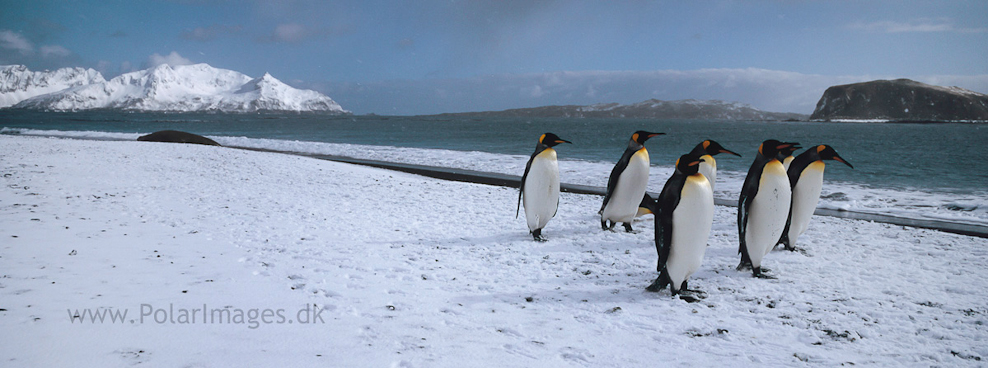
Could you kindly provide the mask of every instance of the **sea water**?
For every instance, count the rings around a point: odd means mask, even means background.
[[[133,113],[112,111],[50,112],[0,110],[0,133],[99,139],[135,139],[140,135],[164,129],[180,130],[208,136],[221,144],[439,166],[521,175],[540,134],[550,131],[574,143],[558,147],[562,182],[605,187],[610,169],[622,153],[632,132],[639,130],[667,133],[646,142],[653,166],[648,191],[657,193],[672,171],[674,161],[704,139],[711,139],[744,156],[717,155],[719,171],[716,198],[735,199],[760,142],[769,138],[797,142],[807,148],[820,144],[832,145],[855,169],[828,160],[821,207],[921,218],[932,218],[988,225],[988,125],[968,124],[907,124],[685,120],[553,118],[520,118],[441,116],[417,117],[307,114]]]

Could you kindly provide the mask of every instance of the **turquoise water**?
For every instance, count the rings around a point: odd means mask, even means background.
[[[745,172],[760,142],[770,138],[801,143],[805,147],[828,143],[855,166],[854,170],[844,167],[826,171],[828,179],[887,189],[914,189],[961,194],[982,194],[988,187],[988,126],[969,124],[890,124],[746,121],[740,122],[678,120],[541,118],[388,117],[382,116],[336,116],[316,114],[236,114],[190,113],[53,112],[0,111],[0,125],[9,135],[22,129],[127,133],[146,133],[166,129],[182,130],[209,136],[228,136],[368,145],[485,152],[497,154],[529,155],[540,133],[551,131],[574,143],[561,150],[560,158],[593,161],[617,161],[631,133],[638,129],[668,133],[649,141],[647,145],[654,165],[669,165],[703,139],[713,139],[744,156],[740,158],[725,157],[717,161],[721,170]]]

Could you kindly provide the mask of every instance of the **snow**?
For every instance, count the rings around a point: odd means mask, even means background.
[[[38,94],[18,101],[14,107],[49,110],[70,111],[92,109],[116,109],[150,111],[224,111],[249,112],[269,110],[286,111],[323,111],[345,113],[341,106],[330,98],[315,91],[295,89],[267,74],[256,79],[235,71],[217,68],[204,64],[170,66],[163,64],[149,69],[124,74],[106,81],[100,76],[88,83],[78,83],[56,89],[45,90],[45,94]],[[0,97],[9,100],[22,97],[4,93]]]
[[[932,219],[977,225],[988,225],[988,192],[983,191],[966,194],[926,190],[921,188],[903,189],[891,189],[853,183],[830,180],[826,177],[819,208],[888,215],[922,220]],[[448,150],[332,143],[224,136],[208,136],[224,146],[234,146],[310,154],[342,156],[363,159],[454,168],[514,175],[520,175],[517,168],[526,166],[528,155],[508,155],[474,151],[469,152]],[[562,180],[567,183],[602,187],[606,187],[606,174],[613,166],[613,162],[570,160],[563,157],[560,161],[566,163],[560,166]],[[15,128],[0,128],[0,134],[65,137],[107,140],[135,140],[140,136],[152,132],[134,133],[121,133],[90,131],[64,131]],[[722,200],[736,201],[746,172],[720,170],[714,196]],[[672,166],[654,162],[650,172],[649,192],[657,193],[673,171]],[[841,166],[832,170],[842,170]]]
[[[51,93],[82,85],[105,82],[103,76],[98,72],[92,69],[74,68],[64,68],[53,71],[33,72],[26,67],[21,65],[0,66],[0,108],[9,107],[23,100],[44,94]]]
[[[637,223],[635,233],[600,231],[597,213],[601,197],[561,193],[558,215],[545,227],[546,243],[532,242],[523,218],[514,218],[516,189],[452,182],[289,155],[205,146],[141,142],[92,141],[0,135],[0,341],[3,366],[246,366],[488,366],[629,366],[656,365],[724,366],[725,362],[766,366],[905,365],[979,366],[987,355],[988,239],[852,220],[816,217],[800,240],[806,252],[773,251],[764,262],[780,278],[766,281],[737,270],[735,210],[718,205],[704,263],[689,283],[708,297],[695,304],[642,290],[656,275],[651,216]],[[305,306],[321,309],[324,323],[239,323],[170,323],[165,317],[204,306],[208,309],[283,310],[289,321]],[[68,311],[87,308],[127,309],[129,323],[71,321]]]

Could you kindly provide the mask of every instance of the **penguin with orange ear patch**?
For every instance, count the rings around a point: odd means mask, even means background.
[[[789,220],[787,226],[779,243],[783,244],[787,250],[796,251],[796,239],[806,230],[818,203],[822,188],[825,165],[824,160],[834,160],[845,164],[853,169],[852,165],[841,157],[830,145],[819,145],[810,148],[793,159],[792,163],[788,169],[787,173],[792,191],[792,203]]]
[[[765,141],[760,145],[758,153],[746,176],[740,195],[738,204],[739,252],[742,258],[738,270],[751,267],[754,277],[771,278],[773,277],[762,274],[761,259],[770,252],[779,241],[785,229],[792,201],[792,192],[787,174],[778,157],[779,152],[798,144],[771,139]]]
[[[609,178],[605,197],[600,212],[601,227],[605,230],[611,230],[617,222],[622,222],[626,231],[632,231],[631,223],[638,212],[639,206],[643,200],[649,175],[650,159],[644,144],[648,139],[666,133],[653,133],[645,131],[638,131],[633,134],[623,155],[613,168]]]
[[[655,243],[658,256],[657,270],[660,276],[645,289],[654,292],[662,290],[669,284],[673,296],[682,293],[681,298],[688,301],[693,301],[697,298],[696,291],[687,289],[688,279],[700,266],[706,250],[708,237],[711,230],[714,212],[713,194],[708,179],[697,170],[703,161],[698,155],[691,153],[680,157],[676,164],[676,171],[666,183],[654,207],[655,217]]]
[[[556,152],[552,147],[562,143],[571,143],[552,133],[546,133],[541,135],[535,150],[526,164],[526,168],[521,180],[516,219],[523,203],[524,205],[528,227],[535,241],[546,241],[541,231],[552,217],[556,214],[560,189],[560,180]]]
[[[717,164],[713,156],[722,153],[730,154],[741,157],[741,155],[725,148],[717,142],[712,140],[705,140],[694,147],[690,154],[697,155],[702,160],[699,165],[699,172],[703,174],[708,180],[711,186],[711,190],[715,189],[716,182]]]

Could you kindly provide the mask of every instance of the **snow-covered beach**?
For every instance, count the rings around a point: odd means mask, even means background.
[[[718,206],[704,264],[689,284],[708,296],[697,304],[643,291],[656,274],[651,216],[636,224],[636,233],[601,232],[596,214],[601,199],[597,196],[562,193],[559,212],[546,228],[547,243],[532,243],[523,219],[514,217],[517,190],[440,180],[289,155],[215,147],[139,142],[91,141],[0,135],[0,360],[3,366],[127,366],[146,363],[155,366],[517,366],[772,365],[978,366],[988,357],[988,298],[988,239],[858,221],[816,217],[800,241],[806,253],[772,252],[764,261],[780,278],[762,281],[737,270],[737,234],[734,209]],[[240,320],[190,321],[196,309],[248,315]],[[127,311],[126,319],[116,322],[71,317],[86,311]]]

